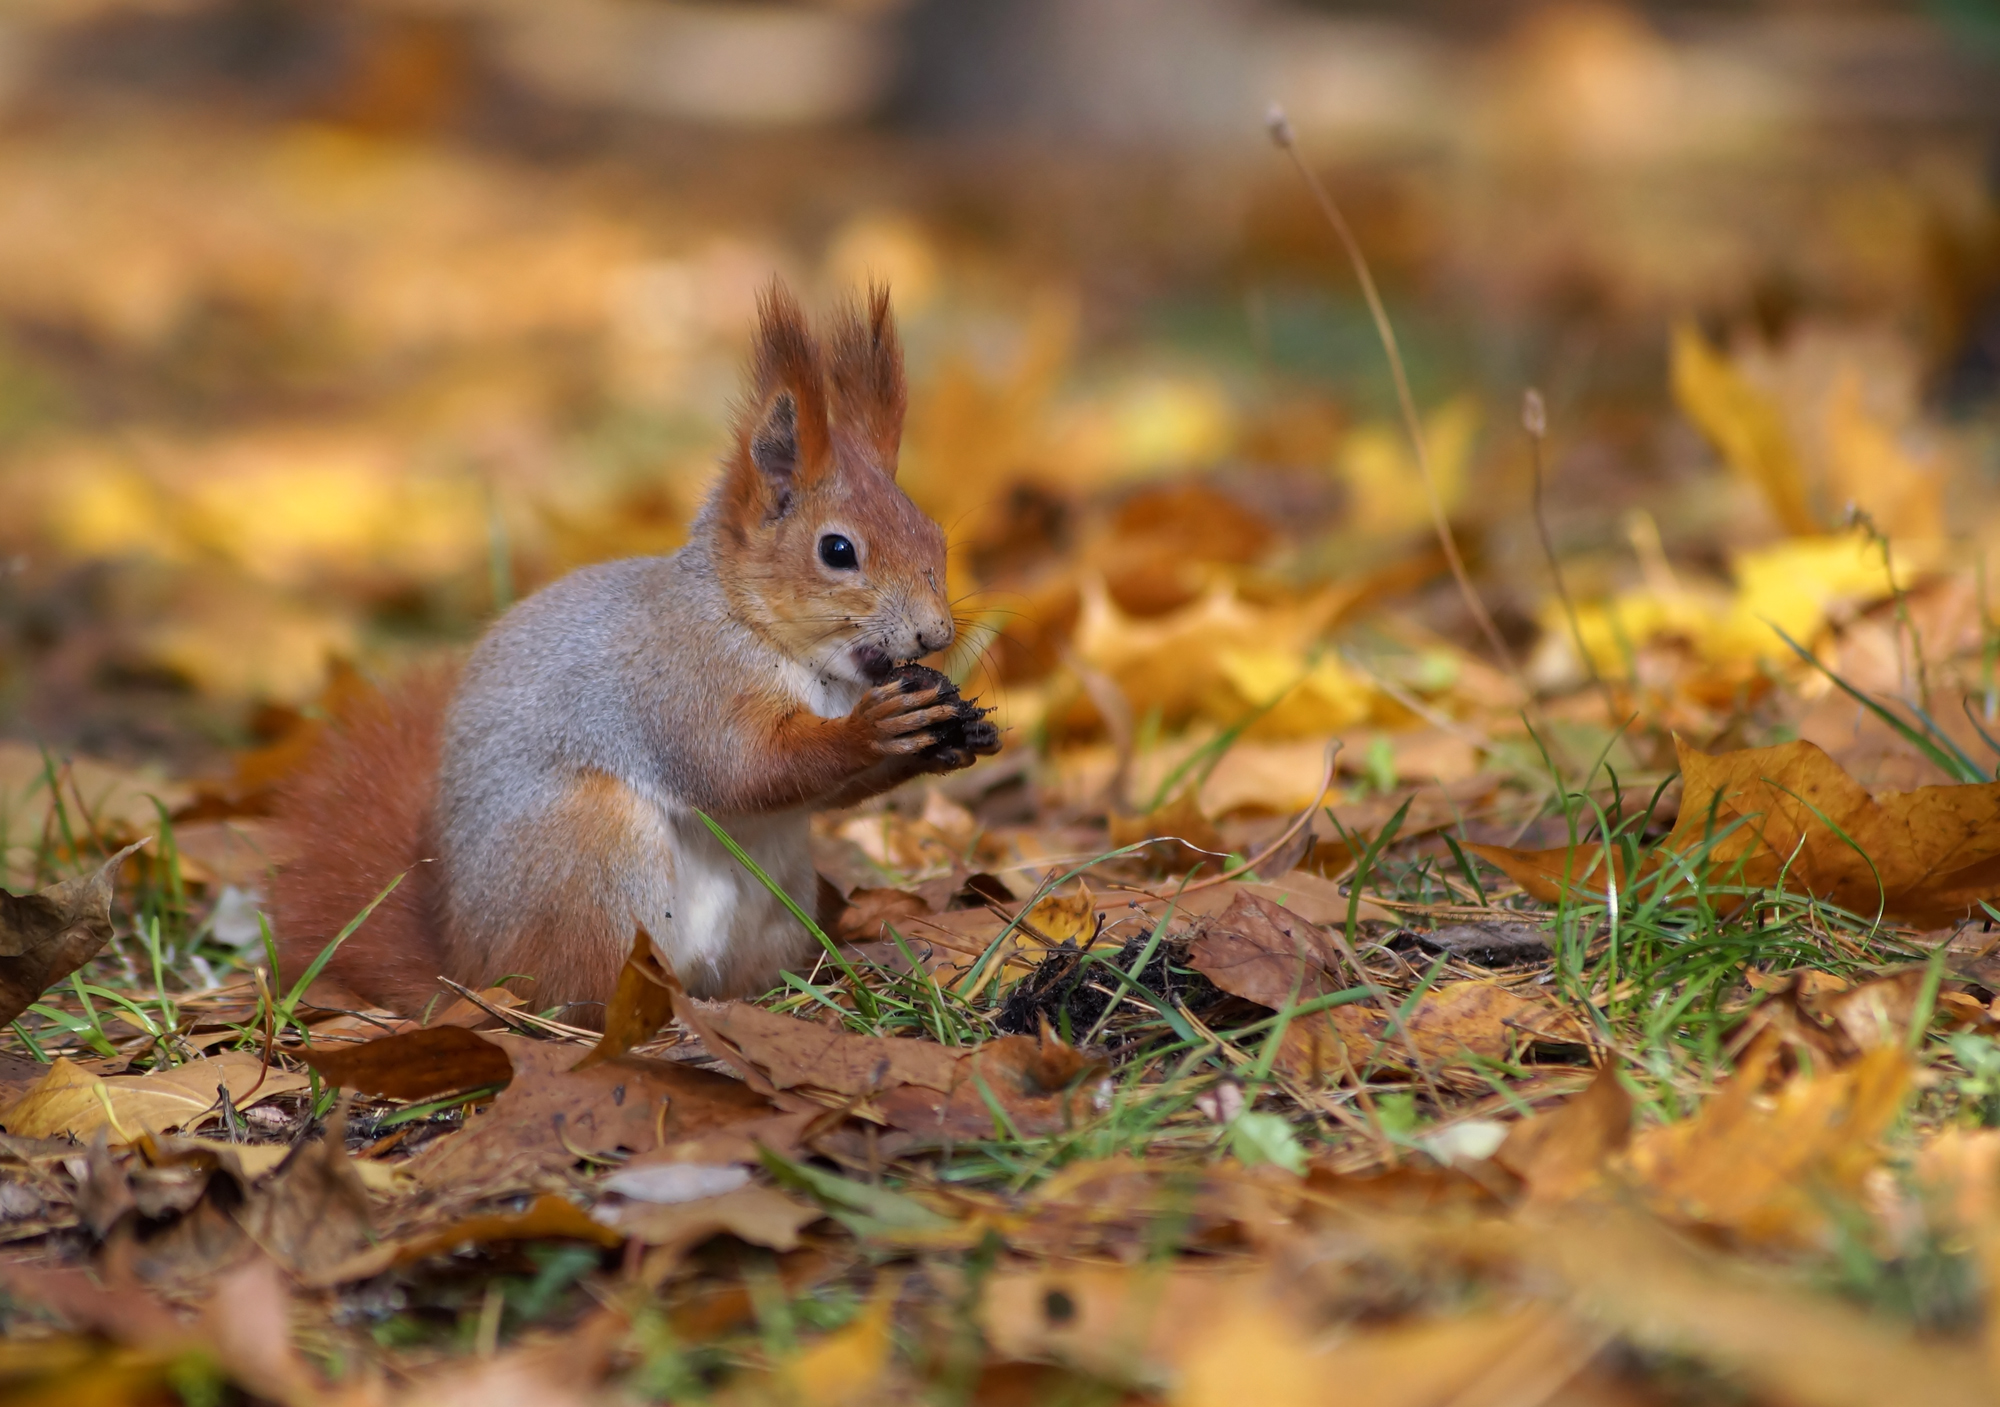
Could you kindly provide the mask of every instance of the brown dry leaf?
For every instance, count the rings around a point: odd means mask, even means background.
[[[296,1052],[296,1058],[319,1072],[328,1085],[399,1100],[414,1101],[482,1086],[508,1083],[514,1067],[502,1047],[459,1025],[437,1025],[388,1036],[357,1045],[322,1045]]]
[[[842,1094],[863,1094],[905,1084],[921,1085],[946,1093],[954,1087],[960,1052],[929,1042],[906,1038],[865,1036],[774,1013],[740,1002],[713,1005],[696,1002],[678,995],[676,1013],[701,1036],[710,1051],[729,1062],[754,1081],[762,1080],[777,1091],[805,1085]]]
[[[1633,1103],[1613,1068],[1606,1065],[1587,1088],[1552,1111],[1514,1123],[1493,1159],[1524,1180],[1531,1203],[1552,1203],[1570,1200],[1599,1183],[1607,1161],[1630,1141]]]
[[[874,941],[884,937],[884,925],[894,924],[900,929],[907,929],[910,920],[926,917],[933,911],[920,895],[893,888],[857,888],[848,897],[830,932],[837,941],[846,943]]]
[[[1112,813],[1109,819],[1109,837],[1112,848],[1123,848],[1148,840],[1179,840],[1183,846],[1160,845],[1139,853],[1153,863],[1171,866],[1188,864],[1210,856],[1226,855],[1230,848],[1200,807],[1197,787],[1187,787],[1170,801],[1143,816],[1129,817]]]
[[[602,1063],[652,1038],[671,1019],[675,989],[646,929],[641,924],[636,931],[633,947],[618,977],[611,1002],[607,1006],[604,1032],[597,1044],[573,1068],[580,1071]]]
[[[1768,1100],[1763,1091],[1783,1045],[1774,1031],[1753,1040],[1728,1084],[1690,1119],[1646,1130],[1635,1137],[1623,1161],[1623,1172],[1658,1212],[1673,1219],[1726,1229],[1749,1240],[1811,1244],[1826,1228],[1828,1194],[1853,1196],[1881,1157],[1877,1141],[1903,1107],[1912,1076],[1911,1058],[1897,1046],[1871,1050],[1849,1067],[1827,1074],[1794,1076]]]
[[[1412,1043],[1419,1058],[1430,1068],[1465,1064],[1473,1058],[1498,1060],[1531,1043],[1586,1044],[1586,1038],[1578,1023],[1543,999],[1484,979],[1441,984],[1424,993],[1404,1019],[1399,1033],[1379,1005],[1358,1003],[1337,1007],[1320,1017],[1293,1023],[1280,1050],[1279,1065],[1304,1075],[1319,1074],[1349,1064],[1357,1071],[1373,1068],[1407,1068]],[[1328,1028],[1339,1045],[1331,1051],[1313,1048],[1314,1032]]]
[[[474,1215],[399,1240],[380,1244],[300,1279],[309,1288],[323,1288],[368,1278],[396,1266],[412,1264],[433,1255],[445,1254],[464,1244],[553,1239],[582,1240],[613,1248],[623,1243],[623,1234],[597,1222],[565,1197],[549,1194],[537,1197],[525,1210]]]
[[[1610,1207],[1573,1210],[1541,1226],[1529,1249],[1573,1286],[1584,1312],[1640,1344],[1694,1356],[1747,1380],[1761,1398],[1806,1407],[1967,1407],[1991,1401],[1991,1370],[1977,1351],[1935,1336],[1919,1337],[1885,1318],[1844,1302],[1803,1294],[1791,1284],[1753,1277],[1674,1236],[1642,1216]]]
[[[903,1085],[878,1095],[874,1102],[891,1124],[912,1133],[945,1139],[1006,1137],[1008,1124],[1020,1136],[1037,1137],[1078,1126],[1095,1112],[1090,1085],[1104,1067],[1062,1042],[1045,1028],[1039,1038],[1007,1035],[959,1055],[952,1088],[944,1092],[918,1085]]]
[[[56,773],[64,807],[78,831],[94,830],[100,836],[122,838],[147,834],[159,825],[159,804],[172,814],[188,800],[189,787],[163,777],[84,757],[57,760]],[[0,813],[8,816],[10,832],[17,837],[54,833],[56,827],[53,802],[48,785],[48,754],[39,746],[9,739],[0,741]]]
[[[1980,900],[2000,896],[2000,783],[1936,786],[1873,798],[1817,746],[1803,741],[1709,756],[1677,741],[1684,781],[1680,815],[1664,847],[1685,855],[1699,851],[1707,837],[1728,830],[1709,850],[1708,872],[1716,881],[1771,887],[1780,881],[1858,913],[1927,928],[1947,927],[1974,912]],[[1599,845],[1532,851],[1477,845],[1467,847],[1503,870],[1529,894],[1556,903],[1569,883],[1601,892],[1610,878]],[[1632,883],[1615,856],[1610,868],[1622,889]]]
[[[1345,989],[1344,961],[1328,936],[1304,918],[1257,894],[1238,891],[1226,910],[1205,921],[1189,952],[1189,964],[1223,990],[1275,1010]]]
[[[768,1117],[773,1111],[769,1102],[737,1079],[671,1062],[624,1055],[586,1069],[575,1069],[575,1047],[509,1035],[487,1036],[508,1054],[513,1078],[489,1108],[470,1117],[461,1132],[427,1146],[410,1164],[411,1172],[426,1186],[507,1186],[620,1147],[641,1154],[674,1142]]]
[[[237,1110],[270,1098],[309,1087],[307,1076],[264,1066],[256,1056],[240,1051],[229,1051],[139,1076],[99,1076],[60,1056],[37,1084],[0,1112],[0,1126],[20,1137],[70,1136],[86,1142],[101,1128],[126,1143],[146,1133],[198,1127],[221,1116],[219,1091],[225,1086]]]
[[[296,1149],[271,1179],[257,1188],[252,1202],[239,1216],[250,1236],[293,1275],[305,1281],[354,1256],[375,1238],[368,1191],[346,1148],[346,1100],[342,1101],[327,1119],[319,1141]]]
[[[616,1208],[599,1207],[595,1215],[600,1222],[651,1247],[643,1265],[642,1278],[655,1286],[669,1276],[691,1250],[714,1236],[727,1233],[749,1243],[782,1252],[793,1250],[800,1244],[800,1230],[825,1216],[823,1209],[762,1184],[753,1184],[689,1202],[665,1204],[630,1202]]]
[[[325,1400],[323,1389],[303,1355],[294,1347],[290,1321],[291,1293],[277,1264],[263,1257],[254,1257],[220,1277],[201,1311],[200,1330],[231,1379],[256,1397],[282,1404],[314,1404]]]
[[[14,1020],[56,982],[63,980],[95,956],[112,935],[110,909],[117,872],[124,859],[147,842],[139,841],[117,852],[89,875],[71,878],[32,894],[15,895],[0,888],[0,1024]]]

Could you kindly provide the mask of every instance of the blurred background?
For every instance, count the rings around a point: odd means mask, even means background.
[[[1811,730],[1821,695],[1763,621],[1832,651],[1870,687],[1928,690],[1951,658],[1992,719],[1994,653],[1982,544],[2000,542],[2000,4],[1987,0],[1537,4],[1522,0],[717,0],[12,0],[0,13],[0,729],[17,767],[40,768],[29,742],[184,777],[309,717],[337,660],[381,678],[422,652],[467,641],[506,603],[581,562],[677,545],[720,451],[758,287],[777,272],[821,305],[873,275],[894,286],[914,382],[903,482],[950,531],[961,610],[1001,633],[956,662],[1029,747],[1071,758],[1078,797],[1147,747],[1252,720],[1271,765],[1201,799],[1212,816],[1309,799],[1323,737],[1371,729],[1354,784],[1464,778],[1534,690],[1577,729],[1605,728],[1592,673],[1660,728],[1741,742]],[[1444,503],[1519,672],[1494,657],[1445,571],[1380,349],[1340,246],[1264,125],[1275,98],[1356,230],[1396,320]],[[1532,513],[1535,467],[1519,406],[1530,385],[1547,400],[1543,513],[1579,618],[1566,624]]]

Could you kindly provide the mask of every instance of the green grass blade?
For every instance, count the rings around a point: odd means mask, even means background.
[[[394,877],[317,955],[304,973],[287,993],[283,1002],[283,1013],[288,1018],[305,992],[320,975],[338,949],[398,886],[406,876],[405,872]],[[271,943],[268,925],[264,923],[262,930],[274,959],[272,984],[276,987],[275,944]]]
[[[1767,620],[1766,624],[1805,662],[1820,672],[1845,693],[1869,710],[1957,782],[1986,782],[1986,774],[1961,753],[1955,757],[1956,745],[1949,753],[1880,703],[1855,688],[1818,658],[1816,654],[1795,640],[1779,626]]]

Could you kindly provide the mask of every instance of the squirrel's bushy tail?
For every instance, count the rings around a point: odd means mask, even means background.
[[[281,979],[288,986],[303,974],[327,943],[400,873],[404,879],[335,954],[316,985],[334,1001],[350,994],[372,1004],[415,1015],[441,987],[441,884],[437,870],[434,817],[445,715],[457,676],[456,666],[415,671],[385,693],[369,693],[343,707],[304,766],[280,788],[275,814],[285,859],[276,881],[274,903]]]

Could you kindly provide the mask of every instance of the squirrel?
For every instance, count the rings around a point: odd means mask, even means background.
[[[808,914],[840,898],[815,872],[808,848],[810,812],[852,805],[923,774],[952,772],[1000,749],[998,730],[937,671],[911,663],[953,644],[943,531],[895,483],[906,397],[900,344],[885,287],[838,311],[815,337],[794,297],[776,280],[762,293],[748,396],[739,406],[722,472],[678,553],[585,566],[519,602],[485,633],[461,671],[423,670],[345,716],[280,795],[275,817],[287,852],[273,892],[280,968],[292,978],[399,873],[404,879],[330,958],[314,994],[416,1015],[440,992],[440,976],[473,988],[506,982],[539,1009],[566,1008],[575,1024],[598,1026],[640,925],[691,995],[752,996],[811,963],[817,943],[783,903],[715,837],[698,812],[708,815]]]

